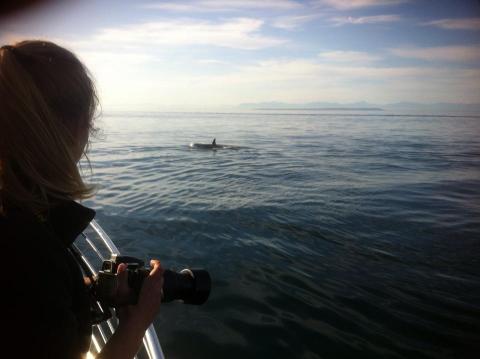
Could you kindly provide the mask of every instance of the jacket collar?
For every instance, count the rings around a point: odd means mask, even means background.
[[[72,200],[64,202],[50,209],[46,221],[49,226],[66,246],[70,246],[83,231],[94,217],[96,213],[93,209],[88,208]]]

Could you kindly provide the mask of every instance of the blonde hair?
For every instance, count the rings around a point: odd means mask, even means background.
[[[51,42],[43,41],[23,41],[11,46],[3,46],[0,50],[0,215],[10,206],[25,208],[41,216],[52,206],[62,201],[89,198],[93,193],[94,187],[83,182],[77,165],[82,134],[87,135],[94,131],[93,122],[98,101],[94,84],[88,71],[73,53]]]

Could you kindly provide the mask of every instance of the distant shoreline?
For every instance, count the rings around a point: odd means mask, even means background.
[[[305,112],[293,113],[289,111],[276,111],[279,109],[271,109],[272,112],[253,112],[259,109],[251,109],[240,111],[230,111],[224,110],[210,111],[189,111],[157,110],[153,111],[131,110],[110,110],[112,109],[102,111],[102,115],[107,117],[116,116],[124,117],[134,115],[142,115],[142,117],[149,116],[156,113],[161,114],[175,113],[190,114],[202,113],[203,114],[235,114],[253,116],[260,114],[260,113],[265,116],[290,116],[295,115],[323,117],[328,116],[335,116],[341,114],[337,113],[322,112],[312,113]],[[383,110],[382,113],[344,113],[340,115],[346,116],[371,117],[410,117],[425,118],[429,117],[446,118],[476,118],[480,119],[480,113],[460,113],[456,114],[426,113],[414,113],[410,112],[400,113],[395,113],[383,112],[389,110]],[[303,109],[307,111],[312,109]],[[291,109],[295,111],[299,109]]]
[[[296,111],[300,110],[303,111],[307,110],[314,111],[384,111],[384,109],[375,107],[367,108],[362,107],[360,108],[354,107],[350,108],[338,107],[325,107],[323,108],[256,108],[253,110],[267,110],[274,111],[272,110],[279,111]]]

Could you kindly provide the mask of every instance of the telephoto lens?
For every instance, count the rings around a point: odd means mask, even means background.
[[[131,296],[121,305],[130,304],[136,304],[144,279],[149,275],[150,271],[144,267],[144,262],[136,258],[127,256],[112,255],[111,259],[103,262],[102,268],[99,272],[95,287],[95,291],[97,300],[110,306],[115,306],[119,304],[115,299],[118,285],[117,268],[120,263],[124,263],[127,265],[128,285],[132,289]],[[178,272],[170,270],[165,270],[163,276],[164,278],[162,302],[170,302],[176,300],[180,300],[187,304],[200,305],[206,302],[209,296],[211,288],[211,279],[209,274],[206,270],[200,269],[184,269]]]

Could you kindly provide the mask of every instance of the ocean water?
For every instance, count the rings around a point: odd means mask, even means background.
[[[379,113],[272,112],[248,113],[106,113],[97,124],[104,132],[94,141],[90,152],[93,174],[89,179],[99,186],[98,195],[85,203],[97,210],[97,219],[124,253],[146,259],[156,257],[168,268],[201,267],[209,269],[214,283],[208,303],[198,307],[174,303],[164,304],[155,324],[166,358],[477,358],[480,354],[480,117],[390,116]],[[188,148],[191,142],[209,143],[215,136],[218,144],[236,145],[236,149],[202,150]]]

